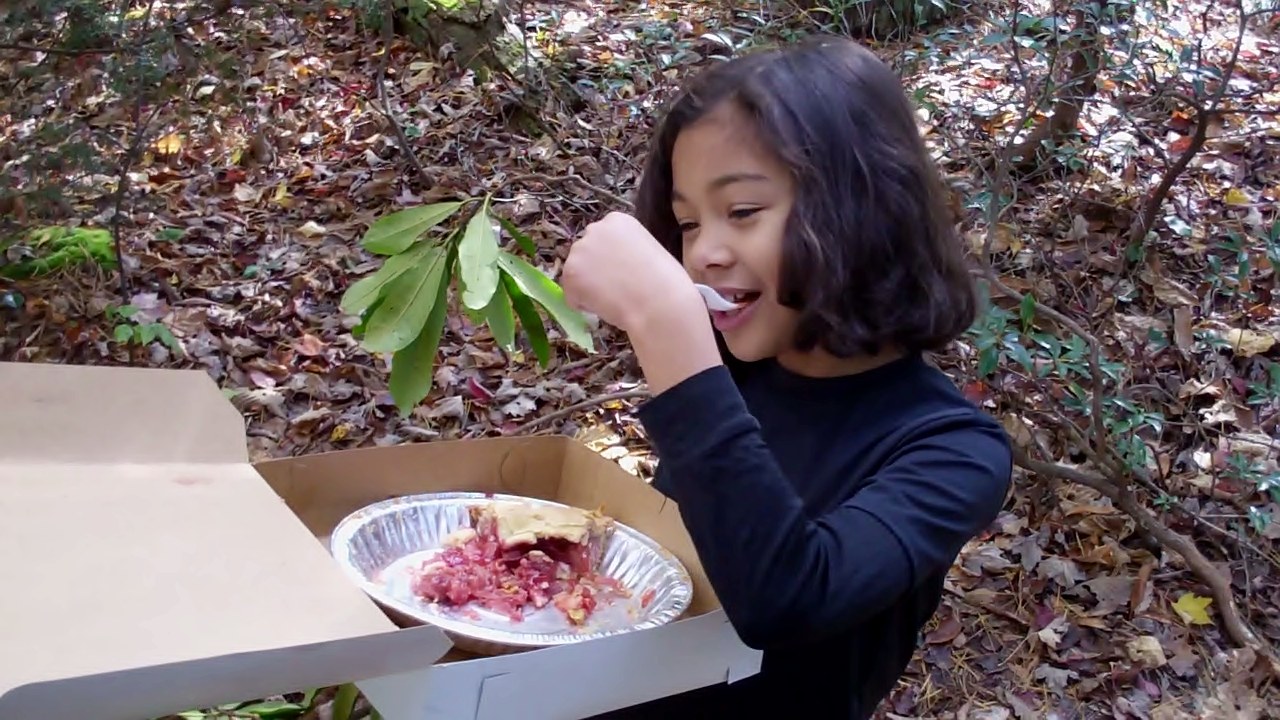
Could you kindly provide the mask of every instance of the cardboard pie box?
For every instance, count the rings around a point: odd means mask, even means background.
[[[0,362],[0,566],[6,576],[0,596],[0,720],[133,720],[354,681],[386,720],[576,719],[759,672],[760,653],[741,644],[715,599],[673,503],[617,465],[569,438],[551,436],[453,441],[342,451],[249,464],[242,417],[205,372]],[[391,496],[442,490],[479,490],[530,495],[603,510],[659,541],[685,564],[695,584],[692,606],[682,619],[664,626],[564,646],[491,657],[465,657],[432,625],[402,628],[340,571],[328,550],[327,534],[348,512]]]

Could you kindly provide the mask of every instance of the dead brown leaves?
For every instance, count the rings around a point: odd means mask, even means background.
[[[651,117],[689,69],[757,27],[744,15],[716,18],[710,3],[580,3],[526,5],[533,25],[546,32],[529,49],[575,91],[549,94],[536,74],[529,89],[502,75],[484,79],[399,43],[392,48],[387,96],[428,177],[409,170],[372,85],[382,48],[373,31],[362,35],[347,11],[290,17],[257,26],[241,38],[245,71],[232,83],[198,85],[193,111],[163,115],[132,179],[137,201],[124,229],[136,291],[128,302],[176,335],[183,351],[114,343],[107,309],[124,304],[105,277],[92,269],[22,284],[23,308],[0,310],[0,357],[28,361],[192,367],[208,371],[247,417],[253,458],[513,432],[531,420],[592,397],[636,388],[635,360],[608,328],[600,328],[602,354],[586,357],[557,342],[557,361],[545,373],[519,352],[508,357],[462,315],[448,319],[432,394],[407,420],[397,416],[386,386],[386,362],[361,351],[336,305],[346,287],[375,266],[356,244],[366,225],[389,209],[494,191],[498,209],[536,240],[553,278],[568,241],[634,186]],[[1082,118],[1089,168],[1020,197],[992,234],[990,248],[1008,286],[1049,303],[1099,335],[1109,357],[1126,369],[1126,399],[1163,417],[1162,431],[1140,431],[1153,450],[1149,471],[1168,498],[1147,497],[1164,522],[1197,538],[1256,611],[1251,619],[1274,641],[1280,640],[1279,505],[1234,470],[1244,463],[1275,473],[1276,405],[1255,400],[1280,354],[1275,262],[1265,244],[1280,186],[1275,123],[1255,114],[1225,117],[1164,207],[1152,253],[1128,270],[1123,239],[1146,189],[1187,136],[1190,118],[1180,109],[1146,102],[1149,88],[1104,75],[1099,105]],[[1251,663],[1192,611],[1216,618],[1203,587],[1104,498],[1085,487],[1045,482],[1024,489],[991,530],[964,550],[901,690],[880,710],[883,716],[981,719],[1262,717],[1267,712],[1250,683]],[[946,138],[974,148],[1009,135],[1021,116],[1011,104],[1024,90],[1006,80],[1009,64],[989,47],[979,52],[962,29],[933,60],[911,69],[908,87],[928,86],[939,111],[921,123],[950,174],[967,177],[975,163]],[[1042,445],[1069,464],[1089,461],[1061,422],[1082,417],[1062,405],[1064,390],[1009,373],[975,380],[971,356],[944,358],[968,396],[997,413],[1019,444]],[[575,413],[549,427],[580,438],[637,474],[647,475],[646,444],[630,416],[630,398]],[[123,132],[127,115],[88,81],[78,80],[93,126]],[[1242,79],[1263,83],[1276,53],[1274,40],[1250,36],[1240,55]],[[972,249],[986,247],[986,227],[968,220]],[[1136,108],[1137,128],[1118,119],[1116,106]],[[1251,531],[1250,507],[1260,508],[1271,520]],[[93,79],[93,65],[67,68]]]
[[[162,115],[131,177],[138,208],[125,224],[131,274],[143,292],[121,301],[94,271],[32,282],[21,287],[28,303],[5,324],[4,356],[21,360],[143,364],[206,369],[246,415],[254,458],[346,447],[507,433],[540,414],[636,384],[632,366],[621,350],[584,358],[559,341],[556,362],[544,373],[523,353],[503,354],[487,333],[461,316],[449,318],[433,393],[407,420],[398,417],[386,388],[386,363],[361,351],[349,333],[355,321],[336,310],[343,289],[374,267],[356,242],[369,222],[389,210],[464,194],[495,192],[498,209],[537,241],[553,277],[567,240],[622,199],[610,189],[633,185],[638,173],[637,147],[651,118],[648,109],[678,69],[612,60],[672,51],[696,29],[689,23],[669,42],[650,37],[661,22],[687,17],[700,24],[705,13],[672,7],[636,11],[619,6],[600,16],[593,7],[558,4],[556,16],[530,6],[531,19],[547,32],[531,51],[566,67],[580,88],[595,87],[588,114],[561,93],[526,108],[532,93],[501,74],[483,80],[444,57],[427,56],[399,40],[392,48],[387,95],[430,181],[410,172],[372,84],[381,48],[375,33],[361,34],[350,11],[303,14],[251,26],[240,40],[242,72],[230,82],[201,81],[184,111]],[[141,307],[146,318],[169,326],[184,350],[177,355],[156,343],[141,348],[112,342],[107,310],[127,304]],[[86,87],[102,106],[97,124],[127,124],[103,89]],[[628,428],[606,445],[627,449],[644,443]],[[587,412],[587,416],[617,420],[627,404]],[[520,110],[539,119],[534,127],[517,119]],[[582,415],[560,430],[581,430]],[[228,93],[237,96],[234,106],[216,102]]]
[[[1012,207],[990,228],[980,206],[969,213],[971,250],[989,253],[1005,285],[1061,312],[1099,340],[1123,409],[1150,422],[1112,430],[1112,442],[1141,441],[1146,458],[1141,467],[1152,483],[1137,490],[1163,523],[1193,538],[1227,579],[1254,626],[1273,643],[1280,639],[1278,572],[1276,497],[1264,479],[1276,475],[1280,386],[1269,379],[1280,376],[1280,315],[1275,302],[1278,214],[1262,200],[1275,194],[1280,173],[1275,117],[1254,113],[1221,116],[1210,125],[1205,151],[1194,159],[1163,206],[1153,240],[1136,259],[1125,243],[1134,219],[1193,126],[1182,105],[1150,102],[1151,87],[1136,87],[1116,70],[1102,79],[1098,102],[1083,114],[1075,167],[1032,186],[1016,186]],[[1245,697],[1232,709],[1243,717],[1274,710],[1245,709],[1261,686],[1236,679],[1232,690],[1217,687],[1230,679],[1218,659],[1231,652],[1216,626],[1220,613],[1192,572],[1093,490],[1041,477],[998,524],[993,535],[970,545],[953,573],[948,600],[892,708],[899,715],[939,717],[1218,717],[1238,689]],[[923,126],[957,185],[979,199],[990,178],[971,179],[984,151],[1017,127],[1019,86],[997,78],[1016,68],[1005,47],[958,46],[914,79],[937,105]],[[1038,456],[1074,468],[1097,468],[1084,434],[1093,430],[1089,403],[1073,401],[1058,366],[1042,352],[1024,369],[1011,354],[993,378],[974,379],[975,353],[971,345],[950,361],[967,395],[1000,415],[1013,441]],[[1175,49],[1195,35],[1189,24],[1210,16],[1218,29],[1204,34],[1209,61],[1221,69],[1231,54],[1234,28],[1223,10],[1137,21],[1144,32]],[[1233,89],[1267,86],[1273,76],[1257,59],[1280,55],[1274,40],[1248,36]],[[1032,331],[1068,342],[1074,334],[1059,323],[1038,321]],[[1249,107],[1274,107],[1273,88]],[[988,31],[976,18],[965,30],[979,38]],[[1039,73],[1030,52],[1020,51],[1024,67]],[[1003,304],[1015,319],[1006,330],[1017,333],[1018,306]],[[1128,103],[1143,106],[1122,118],[1116,109]],[[1152,59],[1158,75],[1173,67]],[[1087,368],[1073,377],[1087,384]]]

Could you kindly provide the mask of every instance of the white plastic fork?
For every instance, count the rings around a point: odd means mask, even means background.
[[[714,311],[729,311],[739,308],[740,304],[731,302],[723,297],[714,289],[706,285],[695,283],[695,287],[699,290],[708,308]]]

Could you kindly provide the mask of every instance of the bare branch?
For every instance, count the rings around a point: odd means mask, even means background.
[[[1196,110],[1196,123],[1189,143],[1173,164],[1166,169],[1160,182],[1145,203],[1142,211],[1130,229],[1129,244],[1136,246],[1142,246],[1168,195],[1176,182],[1205,144],[1209,127],[1222,114],[1220,108],[1236,69],[1248,21],[1253,15],[1242,10],[1239,15],[1236,35],[1231,55],[1222,73],[1218,87],[1206,104],[1198,99],[1179,92],[1169,92],[1170,96],[1177,98]]]
[[[1015,445],[1013,449],[1015,464],[1040,476],[1064,479],[1095,489],[1113,502],[1116,507],[1132,517],[1141,529],[1164,547],[1180,555],[1193,572],[1206,583],[1222,617],[1223,625],[1227,633],[1238,645],[1252,649],[1259,657],[1265,658],[1272,676],[1280,679],[1280,661],[1269,644],[1248,627],[1235,600],[1229,578],[1225,577],[1199,549],[1191,539],[1169,528],[1138,502],[1132,492],[1123,482],[1068,466],[1032,459],[1024,449]]]
[[[42,46],[19,43],[0,43],[0,51],[37,52],[52,55],[77,56],[83,56],[101,54],[111,54],[119,52],[139,49],[151,41],[132,45],[124,46],[119,45],[94,48],[66,48],[51,46]]]
[[[132,121],[134,125],[134,134],[132,142],[122,159],[118,174],[117,185],[112,200],[113,209],[110,226],[119,274],[119,290],[122,302],[129,303],[130,293],[130,282],[128,270],[125,263],[124,242],[121,232],[121,219],[123,207],[130,186],[129,174],[133,167],[140,159],[150,125],[163,107],[167,106],[167,101],[155,103],[145,120],[141,117],[146,94],[140,79],[135,89],[135,98],[132,114]],[[141,21],[144,28],[150,23],[156,0],[149,0]],[[142,75],[143,58],[139,56],[132,67],[136,80]]]
[[[585,409],[621,400],[647,398],[650,394],[647,389],[637,389],[612,393],[593,397],[539,417],[533,419],[517,427],[509,434],[515,436],[522,436],[541,426],[566,417]]]
[[[1209,111],[1197,112],[1196,124],[1190,142],[1172,165],[1166,169],[1158,185],[1144,204],[1142,211],[1129,230],[1129,243],[1136,246],[1144,244],[1147,233],[1153,225],[1169,193],[1181,175],[1204,146],[1212,115]]]
[[[1104,59],[1101,17],[1090,19],[1086,12],[1077,10],[1077,26],[1088,29],[1086,38],[1070,55],[1067,81],[1057,89],[1053,105],[1047,118],[1038,125],[1021,141],[1005,149],[1003,159],[1013,170],[1026,171],[1044,164],[1045,145],[1055,145],[1075,129],[1086,102],[1096,94],[1097,81]],[[1106,6],[1106,0],[1102,0],[1098,9],[1099,17]]]
[[[381,104],[381,111],[391,125],[406,161],[424,183],[429,186],[435,183],[420,162],[401,125],[391,108],[386,87],[386,74],[389,66],[391,51],[394,41],[394,18],[395,8],[393,0],[385,0],[383,10],[383,19],[381,33],[383,48],[375,82]]]

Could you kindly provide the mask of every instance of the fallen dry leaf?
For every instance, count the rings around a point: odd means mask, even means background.
[[[1158,275],[1148,270],[1144,270],[1140,277],[1146,282],[1151,285],[1158,299],[1174,307],[1195,305],[1197,301],[1195,294],[1181,283],[1163,275]]]
[[[1244,192],[1238,188],[1233,187],[1226,192],[1223,198],[1224,202],[1229,205],[1247,205],[1251,203],[1249,196]]]
[[[1230,347],[1233,352],[1243,357],[1251,357],[1268,351],[1277,343],[1276,335],[1242,328],[1229,328],[1228,330],[1214,332],[1216,336]]]
[[[305,356],[318,356],[323,354],[326,349],[326,344],[314,335],[308,333],[303,335],[300,339],[295,342],[293,346],[298,353]]]
[[[1209,617],[1208,609],[1212,604],[1212,598],[1199,596],[1193,593],[1184,593],[1171,606],[1183,620],[1189,624],[1212,624],[1213,620]]]
[[[311,238],[317,237],[325,234],[328,230],[323,226],[311,220],[309,220],[298,228],[298,232],[306,237]]]
[[[925,638],[925,642],[932,645],[950,643],[958,637],[963,629],[963,627],[958,617],[955,613],[947,613],[944,618],[935,629],[929,632]]]
[[[257,201],[261,196],[261,190],[246,184],[242,183],[236,185],[233,191],[234,198],[242,202],[249,203]]]
[[[157,152],[163,155],[174,155],[181,151],[184,143],[183,135],[177,133],[169,133],[159,138],[154,142],[153,147]]]
[[[1164,651],[1158,638],[1149,635],[1145,635],[1129,640],[1124,647],[1130,660],[1145,667],[1152,668],[1162,667],[1167,661]]]

